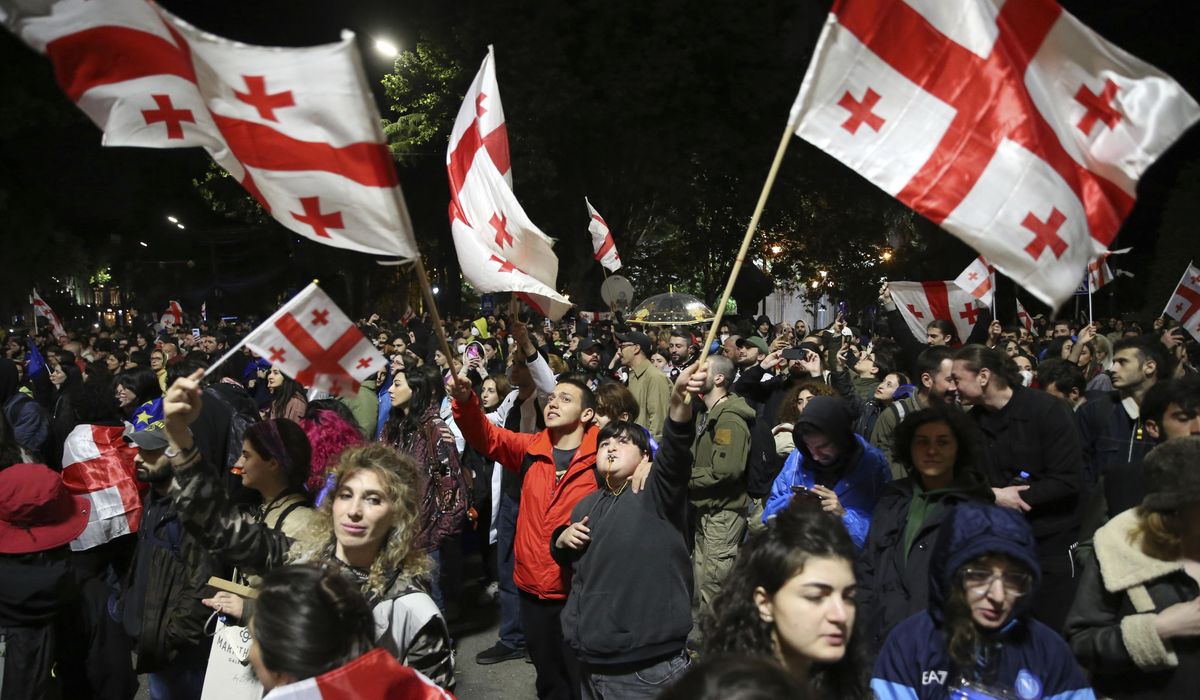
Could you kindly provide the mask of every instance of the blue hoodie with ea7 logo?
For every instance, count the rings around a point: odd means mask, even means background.
[[[1021,515],[1015,511],[988,505],[966,504],[958,506],[943,527],[930,558],[930,608],[900,623],[889,635],[877,659],[870,686],[880,700],[986,700],[992,698],[1028,700],[1096,700],[1066,642],[1050,628],[1026,614],[1037,588],[1018,600],[1008,624],[985,638],[974,668],[960,669],[947,652],[948,640],[943,618],[943,605],[951,586],[961,585],[956,578],[961,567],[983,555],[999,554],[1024,565],[1036,579],[1040,579],[1031,530]]]

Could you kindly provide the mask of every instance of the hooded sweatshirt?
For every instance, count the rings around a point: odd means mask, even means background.
[[[891,475],[889,464],[883,454],[851,429],[851,415],[842,399],[834,397],[814,397],[796,421],[795,436],[796,449],[788,458],[772,487],[770,496],[764,510],[764,522],[787,506],[794,494],[793,487],[809,489],[818,484],[834,491],[846,512],[843,521],[856,546],[861,548],[866,540],[872,512]],[[831,465],[821,465],[813,459],[802,436],[802,426],[814,428],[827,436],[838,447],[839,455]]]
[[[945,526],[940,529],[930,561],[929,608],[900,623],[889,635],[877,659],[871,685],[879,700],[948,698],[965,681],[993,692],[985,697],[1001,697],[1000,690],[1022,700],[1094,700],[1094,696],[1063,638],[1028,614],[1041,577],[1032,532],[1022,515],[1013,510],[970,503],[955,507]],[[944,614],[945,603],[953,587],[960,585],[957,572],[968,562],[989,554],[1002,554],[1024,566],[1035,578],[1031,593],[1016,599],[1010,618],[1000,630],[984,635],[973,668],[959,668],[948,653]]]
[[[695,508],[707,511],[724,510],[743,510],[748,503],[744,476],[750,448],[751,432],[755,419],[755,411],[739,396],[728,394],[714,405],[702,419],[692,450],[695,460],[689,485],[689,497]]]

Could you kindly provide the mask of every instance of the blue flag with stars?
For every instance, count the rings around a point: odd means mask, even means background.
[[[140,405],[134,412],[133,417],[134,432],[155,428],[162,428],[165,426],[163,409],[162,403],[164,398],[157,397]]]

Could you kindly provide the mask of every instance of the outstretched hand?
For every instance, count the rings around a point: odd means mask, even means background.
[[[471,381],[467,377],[459,375],[455,375],[447,382],[447,390],[452,399],[459,403],[465,403],[469,401],[474,390]]]
[[[203,368],[188,376],[177,379],[168,389],[163,400],[164,428],[169,440],[178,448],[189,448],[193,443],[189,427],[200,415],[203,404],[202,391],[200,382],[206,372]]]

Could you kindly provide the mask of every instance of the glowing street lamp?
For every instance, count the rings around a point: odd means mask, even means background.
[[[399,49],[392,43],[384,39],[377,39],[374,43],[375,50],[382,56],[386,58],[393,59],[398,55]]]
[[[781,254],[783,249],[781,245],[777,244],[773,244],[770,248],[771,253],[775,255]]]

